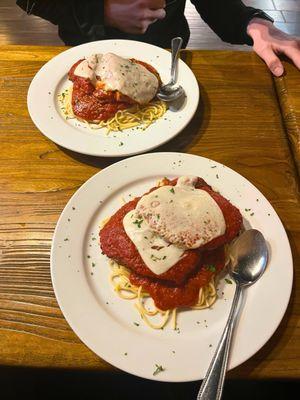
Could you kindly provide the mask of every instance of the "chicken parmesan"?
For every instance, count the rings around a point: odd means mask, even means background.
[[[112,53],[94,54],[86,58],[77,61],[71,68],[68,74],[69,79],[72,83],[71,87],[58,96],[66,118],[76,118],[87,123],[92,127],[106,127],[110,130],[121,130],[139,125],[146,127],[163,115],[166,110],[166,104],[155,97],[161,83],[159,74],[151,65],[136,59],[126,59]]]
[[[163,179],[159,186],[150,189],[148,193],[125,204],[104,224],[99,233],[101,250],[111,260],[112,270],[112,282],[117,293],[124,298],[138,298],[136,306],[145,322],[154,328],[161,328],[167,321],[171,312],[175,315],[176,309],[185,307],[202,308],[210,307],[216,300],[215,276],[225,267],[225,248],[239,233],[242,227],[242,216],[238,209],[220,194],[212,189],[201,177],[184,176],[173,180]],[[164,317],[162,323],[154,325],[148,318],[160,312]],[[155,310],[149,311],[145,304],[144,298],[151,296],[155,305]]]

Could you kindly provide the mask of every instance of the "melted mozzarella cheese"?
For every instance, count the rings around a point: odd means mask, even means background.
[[[151,230],[147,223],[142,219],[138,217],[135,210],[133,210],[126,214],[123,220],[123,225],[126,233],[135,245],[144,262],[153,273],[159,275],[165,272],[178,262],[183,255],[185,249],[180,249],[180,248],[167,242],[162,238]]]
[[[217,203],[206,191],[194,188],[198,178],[185,176],[178,179],[176,186],[163,186],[142,197],[137,204],[136,209],[128,213],[123,220],[123,225],[126,233],[135,245],[144,262],[151,271],[158,275],[168,270],[178,262],[186,249],[195,249],[209,242],[215,238],[225,233],[226,225],[223,214]]]
[[[226,229],[226,225],[223,214],[220,208],[213,198],[206,191],[194,188],[197,178],[193,177],[180,177],[176,186],[163,186],[142,197],[139,201],[136,207],[137,213],[146,220],[152,230],[169,242],[187,249],[194,249],[199,247],[224,234]]]
[[[98,77],[105,85],[106,90],[117,90],[140,104],[146,104],[154,98],[158,89],[159,82],[156,76],[141,65],[124,58],[118,56],[112,53],[107,53],[102,55],[100,54],[92,56],[82,61],[75,69],[74,74],[91,80],[93,84]]]
[[[96,82],[96,77],[95,70],[97,66],[98,62],[98,56],[96,55],[92,55],[78,64],[74,71],[74,75],[85,78],[91,80],[94,85]]]

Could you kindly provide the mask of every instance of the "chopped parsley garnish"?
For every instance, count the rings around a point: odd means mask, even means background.
[[[175,194],[175,192],[174,188],[171,188],[170,191],[172,194]]]
[[[138,228],[141,228],[141,224],[143,223],[143,219],[139,219],[141,220],[136,219],[133,223],[134,224],[136,224]]]
[[[134,321],[134,325],[139,326],[139,323],[135,322]]]
[[[92,267],[95,267],[96,265],[93,261],[92,263]]]
[[[210,272],[216,272],[216,267],[213,265],[208,265],[207,268]]]
[[[151,254],[150,258],[154,261],[156,262],[157,261],[162,259],[158,257],[153,254]]]
[[[155,364],[156,369],[155,370],[153,373],[153,377],[154,376],[161,372],[165,370],[162,366],[162,365]]]
[[[225,278],[225,282],[229,284],[232,284],[232,281],[229,279]]]

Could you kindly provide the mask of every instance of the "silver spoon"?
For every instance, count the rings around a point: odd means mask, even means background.
[[[177,99],[182,96],[185,92],[182,86],[176,84],[177,76],[177,61],[178,55],[182,45],[182,37],[177,37],[172,39],[171,45],[172,49],[171,62],[171,77],[170,82],[166,84],[161,86],[156,96],[161,100],[168,102],[173,101]]]
[[[237,309],[241,294],[244,288],[253,284],[261,277],[266,267],[268,259],[268,251],[265,239],[261,233],[255,229],[251,229],[246,231],[240,236],[236,240],[229,249],[230,267],[230,274],[236,284],[236,289],[228,320],[217,348],[206,375],[203,381],[196,400],[217,400],[221,399],[222,391],[225,377],[232,334],[238,312]]]

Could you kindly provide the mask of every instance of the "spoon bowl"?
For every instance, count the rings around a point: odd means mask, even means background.
[[[168,102],[174,101],[181,97],[185,93],[183,88],[179,85],[173,84],[167,84],[162,86],[157,94],[158,98],[163,101]]]
[[[268,256],[268,251],[265,239],[259,230],[251,229],[246,231],[234,241],[229,250],[229,256],[230,262],[229,266],[230,270],[230,274],[235,281],[242,286],[250,286],[258,280],[264,272],[267,264]]]
[[[172,39],[171,45],[172,49],[171,60],[171,77],[170,81],[166,84],[161,86],[156,96],[161,100],[167,102],[171,102],[176,100],[182,96],[185,92],[181,85],[176,84],[177,78],[177,67],[178,55],[182,45],[183,41],[181,37],[177,37]]]

